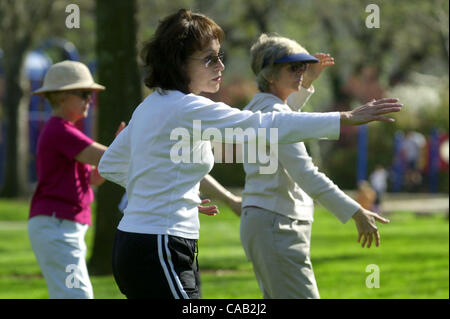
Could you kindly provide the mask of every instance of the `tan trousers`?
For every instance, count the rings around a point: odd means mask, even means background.
[[[240,231],[241,241],[247,257],[252,262],[255,275],[265,299],[293,299],[320,298],[310,258],[311,221],[295,220],[287,217],[261,208],[251,207],[245,207],[242,214]]]

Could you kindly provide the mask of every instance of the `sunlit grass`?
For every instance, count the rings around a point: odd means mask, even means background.
[[[319,207],[316,211],[312,234],[311,254],[314,269],[320,292],[322,298],[449,298],[449,237],[448,220],[441,215],[426,217],[418,217],[411,213],[401,213],[390,215],[391,223],[387,225],[380,225],[382,246],[362,249],[356,241],[356,231],[352,220],[344,225],[328,212]],[[213,217],[201,215],[201,230],[198,259],[202,277],[202,288],[203,298],[262,298],[252,270],[252,265],[247,261],[239,239],[239,219],[224,206],[220,205],[221,213]],[[29,203],[21,201],[0,200],[0,298],[48,298],[45,282],[36,263],[27,235],[26,223]],[[123,298],[114,281],[113,276],[92,276],[95,298]],[[378,265],[380,272],[380,288],[366,288],[366,277],[371,274],[366,271],[366,267],[372,264]],[[87,232],[86,241],[91,248],[93,236],[92,228]]]

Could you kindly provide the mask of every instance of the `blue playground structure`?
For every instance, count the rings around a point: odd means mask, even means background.
[[[427,191],[431,193],[437,193],[439,184],[440,158],[440,150],[441,138],[437,129],[433,129],[428,137],[428,140],[425,152],[427,153],[428,164],[424,173],[425,174]],[[390,192],[400,192],[405,190],[405,175],[407,171],[407,164],[402,149],[402,144],[404,141],[404,133],[400,131],[397,131],[394,136],[393,158],[390,170]],[[358,137],[357,176],[356,185],[358,185],[360,181],[368,179],[368,134],[368,129],[367,125],[358,126]]]

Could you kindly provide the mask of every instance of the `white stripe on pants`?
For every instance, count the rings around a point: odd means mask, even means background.
[[[88,226],[76,222],[49,216],[39,215],[31,218],[28,222],[28,233],[31,245],[41,270],[47,283],[49,295],[50,299],[93,299],[93,289],[88,274],[85,257],[86,255],[86,246],[84,239]]]
[[[168,236],[159,234],[157,238],[158,240],[158,254],[160,261],[162,267],[167,280],[171,291],[175,299],[189,299],[189,297],[185,291],[182,285],[174,268],[171,257],[170,251],[168,245]]]

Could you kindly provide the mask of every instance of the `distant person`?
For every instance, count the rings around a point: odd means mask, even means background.
[[[277,128],[279,143],[291,143],[310,138],[337,137],[341,124],[352,125],[383,119],[385,114],[400,110],[385,100],[374,102],[349,112],[336,112],[315,114],[283,113],[278,112],[266,113],[243,111],[201,96],[201,92],[214,93],[219,90],[225,66],[222,61],[221,44],[224,38],[224,32],[213,20],[201,14],[182,9],[161,20],[152,38],[145,45],[141,54],[146,72],[145,85],[154,91],[136,108],[128,125],[118,136],[102,157],[98,170],[102,176],[126,188],[129,203],[118,226],[113,249],[113,272],[120,291],[129,298],[201,298],[199,269],[196,260],[197,247],[200,226],[197,207],[201,202],[198,192],[200,185],[214,165],[214,158],[211,147],[212,134],[201,134],[207,130],[215,132],[219,142],[231,142],[225,139],[228,129],[239,128],[252,130]],[[173,133],[183,131],[189,137],[181,140],[173,137]],[[229,197],[230,193],[223,189],[218,189],[222,196]],[[195,123],[201,123],[201,130],[196,130]],[[179,159],[184,149],[187,158]],[[199,133],[202,139],[192,138]]]
[[[38,183],[31,202],[28,226],[29,239],[38,263],[46,281],[50,298],[89,299],[94,297],[86,265],[86,245],[84,239],[86,232],[91,224],[91,211],[90,206],[94,196],[91,185],[100,185],[104,180],[97,172],[96,167],[106,147],[94,141],[76,128],[75,123],[87,116],[93,92],[105,90],[104,86],[95,83],[88,68],[83,63],[72,61],[64,61],[52,65],[45,76],[43,86],[32,93],[42,95],[48,100],[52,108],[52,115],[43,128],[38,140],[36,166]]]
[[[418,170],[421,158],[424,148],[426,145],[426,139],[423,134],[415,131],[408,131],[405,136],[403,140],[401,148],[407,162],[407,168],[410,170]]]
[[[387,183],[389,174],[386,169],[382,166],[381,165],[377,165],[374,171],[370,174],[369,179],[370,184],[375,191],[376,193],[376,199],[374,205],[374,211],[378,213],[382,212],[381,211],[381,205],[383,197],[387,190]]]
[[[405,182],[406,191],[414,192],[419,190],[423,180],[423,177],[421,173],[422,166],[424,165],[424,158],[426,146],[426,139],[423,134],[415,131],[408,131],[405,136],[402,143],[401,148],[402,153],[406,161]]]
[[[310,258],[310,243],[315,199],[344,223],[353,218],[356,224],[358,239],[362,246],[371,247],[373,241],[379,247],[380,236],[375,221],[385,223],[389,221],[363,207],[339,189],[329,178],[319,171],[308,154],[303,141],[298,143],[278,145],[278,154],[269,154],[279,162],[277,171],[273,174],[260,174],[258,168],[261,162],[252,163],[244,162],[246,177],[245,187],[242,194],[243,202],[240,233],[243,247],[248,258],[252,263],[255,274],[264,298],[320,298]],[[251,48],[251,64],[260,92],[256,93],[244,110],[265,114],[273,112],[287,116],[293,114],[309,114],[298,112],[314,91],[312,82],[318,78],[324,69],[334,64],[334,59],[328,54],[318,54],[311,56],[305,48],[295,41],[281,36],[262,34]],[[383,99],[376,101],[372,101],[365,105],[387,104],[399,111],[398,99]],[[323,126],[310,127],[311,133]]]

